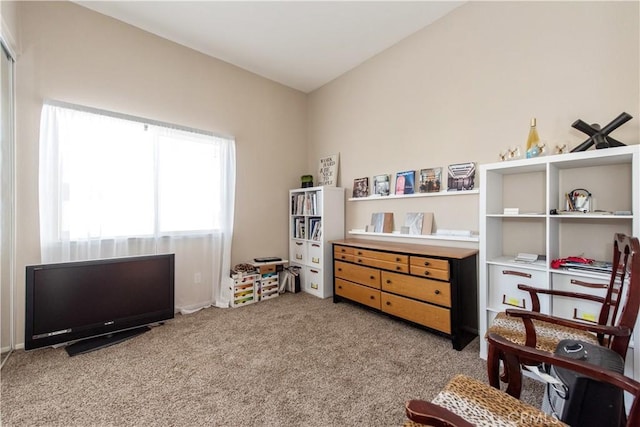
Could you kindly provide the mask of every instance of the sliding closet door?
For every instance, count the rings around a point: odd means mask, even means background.
[[[15,204],[14,183],[14,117],[13,60],[3,44],[0,51],[0,134],[1,138],[0,153],[1,190],[0,199],[0,346],[2,353],[2,363],[13,348],[13,266],[14,242],[14,208]]]

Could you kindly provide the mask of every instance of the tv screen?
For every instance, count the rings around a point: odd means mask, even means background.
[[[147,329],[140,329],[150,324],[162,322],[174,317],[174,254],[157,255],[26,266],[26,296],[25,349],[30,350],[95,337],[102,337],[102,343],[95,344],[99,347],[108,345],[105,340],[117,342],[122,338]]]

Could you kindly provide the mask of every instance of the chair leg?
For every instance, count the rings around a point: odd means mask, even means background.
[[[522,369],[520,363],[520,359],[512,355],[504,355],[503,353],[504,370],[508,379],[508,383],[506,391],[508,394],[518,399],[520,398],[522,387]]]
[[[495,388],[500,389],[500,360],[502,359],[501,352],[493,345],[489,344],[488,348],[487,363],[487,369],[489,384]]]

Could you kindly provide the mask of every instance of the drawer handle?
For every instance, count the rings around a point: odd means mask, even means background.
[[[346,249],[342,248],[339,250],[344,253],[346,252]]]
[[[302,246],[303,243],[299,242],[296,242],[296,245],[301,246]]]
[[[400,271],[401,269],[402,271],[402,267],[400,266],[396,266],[396,270]]]
[[[338,289],[342,289],[342,286],[340,285],[338,285]]]
[[[571,279],[570,283],[573,284],[580,286],[599,289],[606,288],[608,287],[608,285],[602,284],[589,283],[574,279]]]
[[[338,268],[338,271],[342,271],[342,268]]]
[[[370,278],[372,280],[376,279],[375,278],[375,276],[371,275]]]
[[[441,291],[436,289],[435,292],[436,295],[438,295],[442,292]]]
[[[363,262],[362,259],[357,259],[357,262],[362,263]]]
[[[375,298],[375,296],[371,295],[370,298],[372,300],[376,299]]]
[[[318,244],[312,244],[312,247],[318,247],[319,249],[320,245]]]
[[[340,258],[344,260],[345,258],[346,260],[346,258],[343,254]]]
[[[316,273],[319,273],[319,271],[311,269],[310,272],[318,274]]]
[[[429,271],[425,271],[424,274],[426,276],[427,276],[431,273]]]
[[[503,298],[502,303],[506,305],[512,306],[523,309],[526,309],[526,306],[525,299],[522,300],[522,305],[518,304],[519,301],[518,301],[513,298],[509,298],[508,302],[506,296],[506,295],[503,294]]]
[[[391,302],[390,301],[386,301],[386,305],[389,306],[391,305]]]
[[[363,254],[360,250],[359,252],[358,250],[357,255],[362,255]]]
[[[396,262],[400,262],[401,260],[401,258],[397,257],[396,260]]]
[[[517,271],[509,270],[504,270],[501,272],[505,275],[513,275],[527,278],[531,278],[532,277],[531,274]]]
[[[427,261],[425,261],[424,264],[424,266],[428,266],[431,264]]]
[[[391,280],[389,279],[387,279],[386,282],[387,284],[391,284]]]
[[[594,324],[595,324],[599,323],[595,320],[595,316],[585,316],[579,317],[577,312],[577,308],[574,308],[573,319],[576,320],[587,322]]]
[[[296,259],[302,259],[302,255],[298,254],[296,254]]]

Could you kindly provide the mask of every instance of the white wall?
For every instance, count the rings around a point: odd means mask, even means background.
[[[275,255],[285,257],[288,252],[287,223],[288,189],[299,185],[299,176],[306,172],[305,161],[297,162],[290,159],[306,159],[306,98],[304,94],[140,30],[69,2],[17,2],[17,8],[20,51],[17,60],[17,223],[16,342],[23,342],[24,265],[39,263],[38,174],[38,140],[40,109],[44,99],[59,100],[235,136],[237,149],[237,180],[235,226],[232,254],[232,265],[260,256]]]
[[[340,185],[351,189],[354,178],[401,171],[473,161],[479,164],[498,161],[498,153],[517,144],[524,149],[531,117],[537,117],[540,136],[551,147],[566,142],[572,149],[587,137],[570,126],[577,118],[604,125],[624,111],[635,117],[612,135],[629,145],[640,142],[639,49],[639,2],[469,2],[448,15],[309,95],[309,167],[315,167],[319,156],[340,152]],[[478,196],[384,200],[347,203],[347,229],[364,228],[374,211],[394,211],[398,229],[407,211],[434,211],[437,228],[478,230]]]

